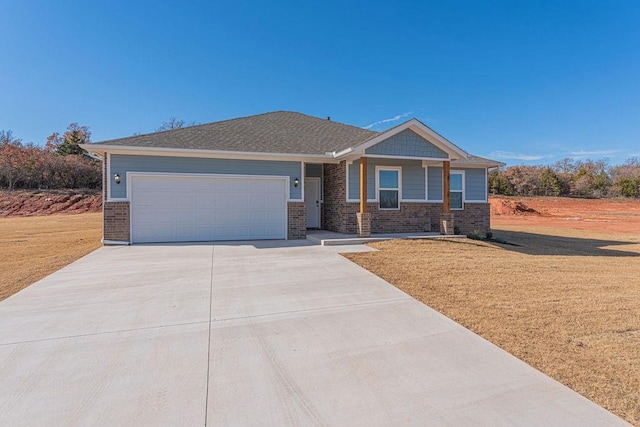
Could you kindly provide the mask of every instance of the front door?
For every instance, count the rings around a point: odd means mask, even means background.
[[[305,193],[306,215],[306,224],[307,228],[320,228],[320,178],[305,178]]]

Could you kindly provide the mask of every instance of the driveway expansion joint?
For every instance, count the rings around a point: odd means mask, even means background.
[[[391,303],[403,301],[409,301],[414,299],[406,295],[406,297],[381,300],[350,304],[337,305],[325,307],[294,310],[260,314],[226,318],[216,319],[212,318],[212,322],[218,323],[223,322],[247,319],[251,319],[288,314],[293,314],[311,312],[315,312],[328,311],[336,309],[365,306],[390,304]]]
[[[151,326],[136,328],[125,329],[106,331],[91,333],[73,335],[52,337],[37,339],[4,343],[0,343],[0,347],[16,345],[51,341],[96,336],[131,332],[142,331],[157,329],[164,329],[168,328],[211,323],[205,319],[204,321],[191,322],[160,325]]]

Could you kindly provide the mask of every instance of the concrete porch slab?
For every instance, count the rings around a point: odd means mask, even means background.
[[[307,240],[322,246],[349,245],[363,244],[394,239],[428,239],[451,238],[464,238],[464,235],[443,235],[438,232],[406,233],[373,234],[369,237],[364,238],[359,237],[355,234],[344,234],[323,230],[307,230]]]

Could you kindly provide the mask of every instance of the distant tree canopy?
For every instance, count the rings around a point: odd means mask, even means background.
[[[44,148],[31,143],[23,144],[21,140],[14,137],[11,130],[0,130],[0,188],[14,189],[21,188],[100,188],[102,183],[101,170],[101,163],[89,157],[86,152],[78,145],[90,142],[90,132],[88,126],[80,126],[76,123],[71,123],[64,134],[55,133],[48,137]]]
[[[520,165],[492,171],[489,175],[489,192],[493,194],[523,196],[564,196],[587,197],[640,197],[640,158],[634,156],[621,165],[609,166],[607,160],[577,160],[566,158],[552,165],[543,166],[537,165],[530,166]]]
[[[84,155],[88,153],[78,145],[90,143],[91,132],[87,126],[80,126],[76,123],[71,123],[68,127],[66,132],[61,136],[57,131],[48,137],[45,147],[49,150],[63,156],[72,155]]]
[[[156,129],[157,132],[164,131],[186,127],[191,126],[198,125],[195,121],[188,124],[183,120],[179,119],[175,117],[170,117],[167,121],[163,122],[161,126]]]

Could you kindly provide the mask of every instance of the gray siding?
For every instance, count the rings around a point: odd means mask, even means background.
[[[474,201],[486,200],[487,184],[485,178],[485,169],[481,168],[452,168],[452,171],[465,171],[465,200]],[[442,200],[442,168],[429,166],[428,169],[428,199],[431,201]]]
[[[402,167],[402,199],[407,200],[425,200],[425,171],[420,160],[383,159],[369,158],[367,172],[367,191],[369,199],[375,199],[375,172],[376,166],[389,166]],[[349,181],[348,198],[358,200],[360,188],[359,181],[359,175],[360,161],[356,160],[348,167]]]
[[[365,150],[366,154],[401,156],[431,158],[448,158],[448,154],[411,130],[407,129]]]
[[[471,201],[486,200],[487,184],[485,178],[485,169],[475,168],[465,168],[465,200]]]
[[[442,179],[442,167],[435,167],[429,166],[427,169],[428,198],[428,200],[433,201],[443,200],[442,189],[443,184]]]
[[[120,155],[110,155],[111,161],[110,165],[111,175],[109,184],[112,198],[127,198],[126,190],[127,186],[126,179],[126,172],[194,173],[211,174],[265,175],[284,176],[290,176],[290,199],[301,199],[302,186],[294,187],[293,182],[295,178],[302,179],[302,166],[301,162],[218,159],[182,157],[148,156]],[[117,172],[121,178],[121,184],[115,184],[113,176]]]

